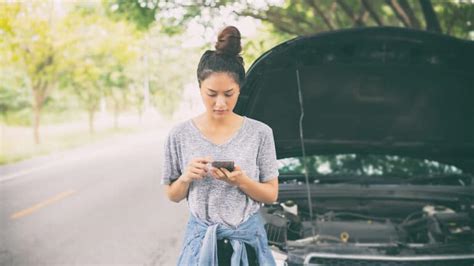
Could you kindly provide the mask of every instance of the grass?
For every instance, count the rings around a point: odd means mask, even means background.
[[[3,143],[2,153],[0,153],[0,165],[8,164],[38,156],[69,149],[96,142],[120,135],[124,135],[139,131],[141,129],[135,128],[124,128],[116,129],[110,128],[95,133],[92,135],[87,132],[71,132],[54,137],[50,137],[39,144],[34,144],[31,136],[31,141],[27,141],[18,139],[14,141],[10,140]]]
[[[61,124],[55,123],[43,124],[40,129],[41,144],[34,144],[33,132],[32,128],[27,126],[7,126],[0,123],[0,165],[8,164],[35,157],[69,149],[111,138],[122,135],[132,134],[143,130],[143,126],[139,126],[137,117],[126,117],[122,120],[118,129],[114,129],[112,120],[108,117],[101,121],[97,121],[94,134],[90,134],[88,128],[87,119],[80,119],[73,121],[65,122]]]

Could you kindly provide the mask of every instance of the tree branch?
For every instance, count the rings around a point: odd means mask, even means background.
[[[372,18],[376,23],[379,26],[383,26],[383,22],[382,21],[379,17],[375,11],[375,10],[372,5],[369,1],[370,0],[362,0],[362,3],[366,9],[369,13]]]
[[[407,0],[399,0],[400,5],[403,9],[407,15],[410,21],[412,26],[417,29],[421,29],[420,23],[416,16],[415,16],[414,12],[412,8]]]
[[[360,25],[365,25],[365,21],[367,20],[369,14],[367,10],[366,10],[364,6],[362,6],[360,12],[358,13],[360,13],[357,17],[357,24]]]
[[[288,31],[293,31],[297,36],[311,34],[317,32],[314,25],[312,25],[307,21],[302,20],[300,17],[295,17],[297,16],[290,15],[290,19],[294,20],[292,21],[285,21],[284,18],[286,17],[279,13],[274,11],[268,10],[266,13],[268,20],[268,21],[272,22],[272,24]],[[302,24],[306,24],[310,26],[309,30],[306,30],[303,26],[302,28]]]
[[[412,26],[409,19],[407,15],[404,11],[402,7],[400,5],[397,0],[385,0],[386,2],[392,9],[395,13],[397,17],[406,27],[410,27]]]
[[[302,25],[304,24],[310,28],[309,34],[310,33],[312,33],[313,28],[317,27],[318,26],[311,23],[300,15],[296,15],[292,12],[287,12],[289,13],[283,12],[283,13],[276,11],[278,10],[274,10],[272,11],[271,9],[267,11],[267,14],[272,17],[281,18],[285,17],[286,14],[292,21],[287,24],[291,24],[295,22],[299,23],[297,24],[300,29],[300,31],[307,32]]]
[[[326,25],[329,29],[330,30],[334,30],[334,27],[331,22],[328,18],[322,11],[314,1],[310,0],[306,0],[306,3],[312,8],[315,15],[319,15],[323,20]]]
[[[243,11],[241,12],[235,12],[237,15],[242,16],[248,16],[259,20],[268,22],[272,24],[276,29],[282,32],[287,34],[299,36],[302,33],[297,31],[290,25],[283,25],[261,14],[259,14],[247,11]]]
[[[442,32],[440,24],[437,16],[433,8],[432,4],[430,0],[420,0],[420,4],[422,8],[423,13],[426,23],[426,30],[440,33]]]
[[[338,4],[348,16],[354,23],[354,25],[360,27],[360,26],[364,26],[364,24],[360,24],[361,22],[355,15],[352,9],[342,0],[336,0]]]

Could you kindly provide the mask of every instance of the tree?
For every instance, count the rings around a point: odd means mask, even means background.
[[[396,0],[375,1],[371,0],[350,1],[344,0],[328,0],[324,1],[307,0],[303,1],[287,1],[281,6],[269,6],[263,9],[255,9],[248,5],[238,14],[254,17],[269,23],[278,31],[294,35],[308,35],[323,31],[346,28],[372,26],[395,26],[426,30],[453,35],[462,38],[469,38],[469,32],[473,30],[474,5],[466,1],[422,0],[418,1]]]
[[[132,11],[121,10],[117,15],[125,16],[136,23],[145,19],[134,15],[144,10],[149,11],[141,15],[149,15],[148,20],[158,18],[163,27],[181,25],[204,14],[208,14],[220,8],[232,8],[237,16],[249,16],[265,22],[272,26],[276,33],[284,33],[293,36],[309,35],[324,31],[355,27],[378,26],[394,26],[428,30],[455,36],[461,38],[469,38],[474,30],[474,5],[472,1],[438,0],[421,0],[417,1],[401,0],[287,0],[277,5],[274,1],[267,1],[265,5],[243,0],[239,1],[219,0],[202,1],[198,0],[172,3],[165,0],[148,1],[136,0]],[[212,23],[212,15],[202,20],[203,25]],[[139,3],[152,2],[153,10],[147,5]],[[111,3],[120,6],[119,0]],[[182,13],[182,16],[172,15]]]
[[[0,76],[3,77],[0,86],[0,113],[4,122],[8,122],[8,114],[14,112],[31,107],[30,102],[28,95],[28,91],[24,86],[23,81],[21,76],[16,69],[8,68],[2,68],[0,71]],[[15,87],[19,85],[23,85],[23,86]]]
[[[114,22],[101,15],[100,10],[94,6],[83,6],[79,5],[69,15],[64,25],[72,36],[80,36],[80,40],[69,47],[66,55],[67,65],[72,67],[66,67],[62,73],[62,87],[71,89],[78,97],[88,113],[90,134],[94,133],[94,118],[99,106],[101,99],[108,97],[113,104],[116,128],[120,111],[126,108],[127,98],[129,93],[128,84],[130,79],[125,70],[127,65],[136,60],[135,43],[136,35],[133,29],[124,22]]]
[[[35,2],[26,4],[18,3],[9,3],[0,5],[0,13],[2,17],[0,28],[2,32],[6,37],[2,42],[2,46],[8,50],[7,60],[19,70],[20,70],[25,78],[26,86],[30,88],[32,97],[31,104],[33,111],[33,126],[35,143],[40,143],[40,135],[39,130],[42,110],[46,100],[56,85],[57,71],[58,61],[60,61],[60,52],[66,45],[66,41],[57,37],[56,24],[51,12],[54,2]]]
[[[177,35],[169,36],[161,32],[161,28],[157,25],[150,28],[148,35],[148,39],[143,39],[140,46],[149,45],[149,48],[141,50],[141,57],[147,56],[148,62],[145,69],[140,61],[129,71],[133,74],[134,79],[132,85],[137,88],[144,79],[144,77],[148,75],[149,88],[151,104],[162,114],[166,117],[171,117],[178,106],[185,83],[196,82],[195,71],[199,58],[199,52],[194,48],[187,48],[180,46],[186,42],[185,36]]]

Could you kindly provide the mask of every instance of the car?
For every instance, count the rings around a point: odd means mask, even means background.
[[[278,202],[261,207],[269,243],[279,265],[474,265],[474,42],[427,31],[390,27],[367,27],[320,33],[313,36],[298,37],[280,44],[261,55],[249,69],[235,109],[236,113],[262,121],[272,128],[280,170]]]

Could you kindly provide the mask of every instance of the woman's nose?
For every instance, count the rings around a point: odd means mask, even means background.
[[[216,100],[216,106],[218,107],[222,107],[220,106],[225,107],[226,105],[226,100],[224,96],[218,96]]]

